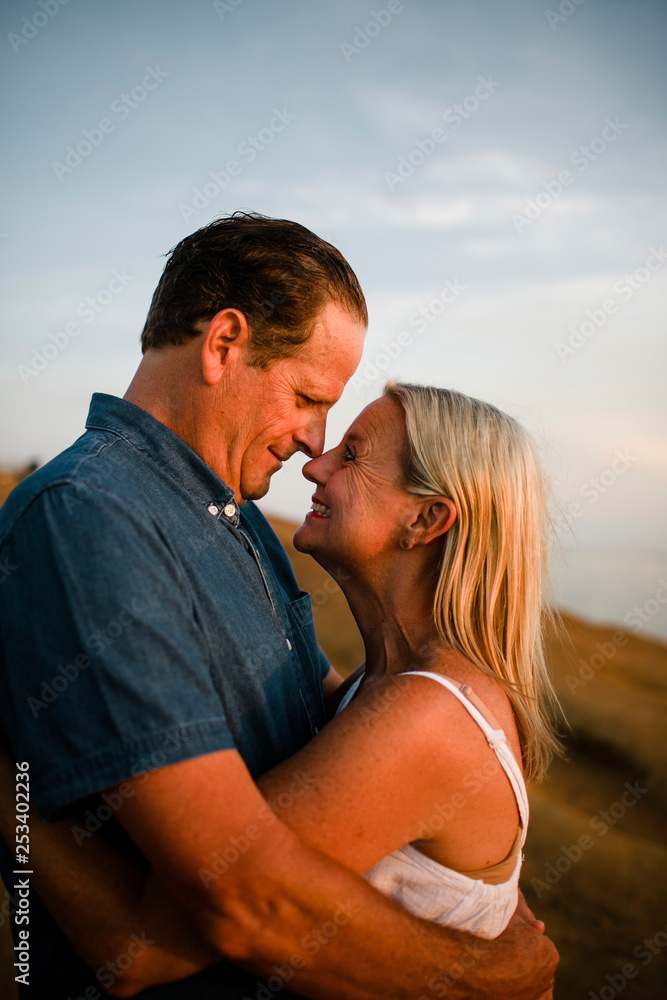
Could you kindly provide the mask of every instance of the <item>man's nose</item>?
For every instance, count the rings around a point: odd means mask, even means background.
[[[310,421],[308,425],[295,435],[295,441],[299,449],[312,459],[322,455],[324,447],[326,426],[326,414]]]

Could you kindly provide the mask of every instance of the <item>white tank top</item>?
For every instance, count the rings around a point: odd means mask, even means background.
[[[480,937],[490,939],[497,937],[506,927],[516,908],[518,900],[518,885],[529,818],[529,809],[526,788],[521,769],[508,745],[503,729],[495,729],[463,692],[470,693],[470,689],[442,675],[425,671],[409,671],[402,675],[429,677],[449,690],[464,706],[483,731],[490,746],[494,751],[513,788],[520,817],[520,848],[517,853],[514,869],[508,880],[499,884],[490,884],[448,868],[428,857],[411,844],[406,845],[381,860],[364,874],[364,878],[377,889],[416,915],[434,922],[470,932]],[[446,805],[435,811],[430,827],[440,829],[452,814]],[[342,699],[338,713],[348,705],[361,683],[361,676]]]

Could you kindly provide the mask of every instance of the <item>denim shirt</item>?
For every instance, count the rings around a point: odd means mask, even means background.
[[[316,641],[310,597],[299,590],[287,555],[261,512],[250,502],[239,508],[230,489],[182,439],[142,409],[116,397],[94,394],[84,435],[63,453],[18,485],[0,511],[0,564],[7,567],[0,590],[0,725],[16,761],[29,761],[32,798],[44,818],[82,814],[101,791],[135,774],[222,749],[237,749],[254,778],[298,751],[324,723],[322,680],[330,668]],[[35,968],[41,942],[34,942],[33,971],[54,987],[69,988],[66,955],[73,951],[49,918],[44,925],[45,954],[58,944],[62,972]],[[113,816],[102,824],[101,834],[122,844],[123,833]],[[13,862],[5,849],[3,875]]]

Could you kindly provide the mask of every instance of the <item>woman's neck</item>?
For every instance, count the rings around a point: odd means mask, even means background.
[[[373,579],[360,580],[356,574],[351,574],[348,581],[341,584],[363,639],[366,653],[366,674],[391,675],[410,669],[426,669],[443,648],[434,623],[432,589],[428,584],[430,576],[422,567],[403,559],[400,566],[389,567]]]

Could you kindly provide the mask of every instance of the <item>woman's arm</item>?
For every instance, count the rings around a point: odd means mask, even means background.
[[[480,793],[489,794],[489,771],[476,781],[477,773],[489,760],[502,776],[502,771],[481,730],[453,697],[431,682],[405,675],[389,677],[368,677],[351,703],[299,752],[257,780],[258,787],[275,812],[302,840],[360,874],[396,849],[415,840],[430,840],[443,823],[438,807],[450,808],[458,793],[473,808]],[[462,819],[461,809],[455,805],[458,824]],[[506,845],[509,850],[515,833],[514,829]]]
[[[283,822],[309,844],[360,873],[399,846],[426,835],[436,805],[450,800],[452,790],[475,764],[468,741],[459,733],[457,717],[448,718],[449,699],[434,696],[431,687],[406,676],[366,682],[358,697],[304,749],[257,781],[261,791]],[[31,846],[35,888],[83,958],[95,970],[125,951],[133,933],[144,933],[153,943],[132,966],[132,978],[144,987],[183,977],[218,961],[220,956],[204,947],[184,921],[168,893],[152,878],[107,843],[91,836],[80,849],[75,843],[68,822],[45,824],[31,817]],[[13,800],[8,803],[8,779],[13,793],[13,764],[5,764],[0,801],[0,828],[12,845]],[[123,995],[121,982],[109,992]]]

